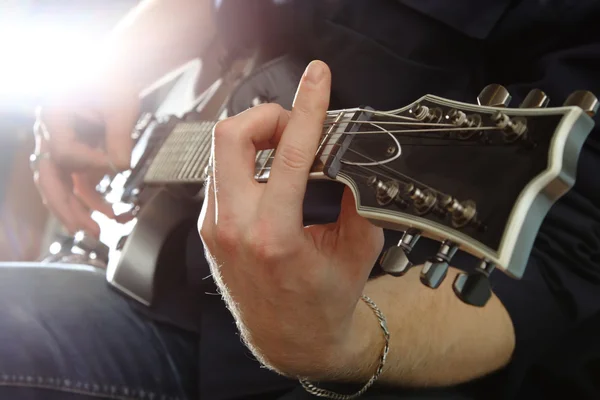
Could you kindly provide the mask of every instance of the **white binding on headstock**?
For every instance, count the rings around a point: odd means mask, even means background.
[[[579,152],[594,122],[583,110],[577,107],[566,107],[542,109],[511,109],[480,106],[452,101],[432,95],[426,95],[411,105],[387,113],[398,114],[407,111],[417,102],[428,101],[445,106],[476,112],[480,114],[490,114],[499,110],[513,116],[564,115],[554,132],[548,132],[554,136],[550,147],[549,163],[546,169],[529,183],[519,195],[510,215],[497,252],[461,232],[448,228],[441,224],[413,216],[361,205],[358,190],[350,176],[340,172],[336,179],[348,185],[354,193],[359,214],[376,224],[391,229],[402,230],[412,227],[423,231],[423,235],[440,241],[449,239],[458,244],[460,248],[480,258],[488,260],[512,277],[519,278],[523,276],[532,246],[542,221],[552,204],[568,190],[574,183]],[[338,128],[337,132],[344,131]]]

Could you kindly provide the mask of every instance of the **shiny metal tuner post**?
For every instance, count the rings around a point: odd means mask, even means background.
[[[512,143],[521,138],[526,137],[524,136],[527,131],[527,120],[522,117],[517,117],[511,118],[506,114],[499,111],[495,111],[490,117],[491,121],[500,129],[504,132],[504,140],[508,143]]]
[[[564,103],[564,106],[577,106],[584,110],[587,114],[594,118],[598,110],[599,106],[598,100],[595,95],[588,91],[584,90],[579,90],[574,92],[568,97]]]
[[[549,103],[549,98],[544,92],[539,89],[532,89],[525,98],[522,102],[519,107],[522,108],[542,108],[546,107]]]
[[[438,288],[446,277],[450,261],[458,249],[458,246],[449,240],[445,240],[435,256],[426,261],[420,275],[420,279],[423,284],[434,289]]]
[[[380,262],[382,269],[387,273],[394,276],[402,276],[413,266],[412,262],[408,259],[408,255],[412,250],[421,236],[421,232],[410,227],[404,234],[399,244],[388,249],[383,255]]]
[[[417,187],[413,183],[409,183],[403,186],[403,195],[410,198],[413,202],[415,210],[418,215],[424,215],[432,211],[437,202],[437,197],[435,193],[430,189],[425,189],[423,190]]]
[[[485,306],[491,297],[492,292],[489,277],[495,266],[483,259],[479,265],[472,274],[462,273],[458,274],[453,284],[453,289],[455,293],[464,303],[478,307],[482,307]]]
[[[512,97],[508,91],[504,86],[497,84],[490,84],[483,89],[480,93],[477,98],[478,104],[482,106],[499,107],[507,107],[511,101]]]
[[[380,180],[375,176],[368,177],[367,183],[369,186],[375,188],[376,199],[379,205],[387,205],[391,203],[398,195],[400,191],[399,185],[397,182],[393,181],[384,182]]]

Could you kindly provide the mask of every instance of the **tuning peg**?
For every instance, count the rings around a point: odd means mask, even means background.
[[[398,245],[390,248],[383,255],[380,262],[383,270],[387,273],[394,276],[402,276],[413,266],[412,262],[408,259],[408,255],[412,250],[421,236],[421,232],[410,227],[404,234]]]
[[[598,110],[599,106],[598,100],[595,95],[588,91],[584,90],[579,90],[574,92],[568,97],[564,103],[564,106],[577,106],[584,110],[586,113],[592,117],[594,117]]]
[[[380,180],[375,176],[372,176],[367,179],[367,185],[375,189],[376,199],[379,205],[385,206],[391,203],[398,195],[400,191],[399,185],[396,181],[392,181],[384,182]]]
[[[450,261],[458,249],[457,245],[447,239],[442,244],[436,255],[425,262],[420,277],[421,282],[427,286],[434,289],[439,287],[445,278],[448,270]]]
[[[479,307],[483,307],[491,297],[491,287],[489,279],[490,274],[495,268],[493,264],[483,260],[472,274],[462,273],[458,274],[453,284],[453,289],[458,298],[467,304]]]
[[[504,86],[497,84],[490,84],[483,89],[480,93],[477,98],[478,104],[483,106],[498,107],[507,107],[510,102],[512,97],[508,91]]]
[[[550,100],[548,96],[544,92],[539,89],[532,89],[527,95],[520,105],[519,108],[543,108],[547,106]]]

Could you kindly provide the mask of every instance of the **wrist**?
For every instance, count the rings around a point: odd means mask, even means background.
[[[368,305],[364,301],[359,300],[354,311],[350,325],[342,339],[328,354],[326,362],[314,363],[315,368],[307,378],[318,381],[335,380],[344,380],[358,383],[365,382],[370,379],[378,368],[385,343],[385,339],[378,319]]]
[[[379,320],[372,310],[364,301],[360,300],[357,305],[353,319],[353,323],[345,344],[345,352],[348,356],[345,362],[347,371],[352,371],[352,380],[359,382],[367,381],[375,372],[380,362],[382,352],[385,345],[385,340]]]

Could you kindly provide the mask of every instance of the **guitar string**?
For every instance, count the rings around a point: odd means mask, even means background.
[[[394,113],[366,109],[362,108],[356,108],[354,109],[348,109],[328,111],[326,116],[337,117],[341,113],[352,113],[358,111],[369,113],[373,115],[384,116],[391,118],[394,118],[403,120],[416,121],[420,121],[413,117],[409,117],[401,115],[393,114]]]
[[[427,185],[411,177],[393,169],[383,164],[379,164],[375,167],[385,169],[391,172],[392,176],[376,171],[363,165],[349,164],[352,166],[361,168],[369,171],[375,174],[376,176],[379,175],[383,176],[391,180],[397,180],[399,177],[420,185],[433,191],[438,193],[438,191]],[[361,156],[371,161],[376,163],[377,161],[359,152],[349,148],[348,150]],[[261,168],[261,172],[259,174],[265,171],[270,171],[273,166]],[[328,157],[332,153],[321,155],[324,157]],[[392,177],[395,173],[396,177]],[[342,162],[345,160],[339,160]]]
[[[387,166],[382,164],[378,164],[379,168],[388,170],[393,174],[418,184],[435,191],[436,190],[423,183],[418,181]],[[264,171],[270,170],[272,168],[266,166],[267,162],[271,159],[270,155],[274,152],[271,149],[268,158],[264,161],[259,174],[260,174]],[[376,160],[350,148],[348,150],[377,164],[377,160]],[[362,134],[377,133],[377,134],[384,133],[396,133],[400,131],[389,131],[384,129],[379,131],[365,132],[361,132]],[[445,132],[452,129],[431,129],[423,131],[441,131]],[[374,172],[372,170],[360,165],[355,166]],[[453,129],[462,131],[467,130],[464,128]],[[417,130],[406,130],[403,132],[414,132]],[[323,156],[328,157],[331,153],[322,155]],[[348,133],[338,133],[339,135],[344,134],[350,134]],[[476,130],[481,130],[481,128],[477,127]],[[387,176],[390,179],[394,179],[393,177]],[[338,144],[333,144],[331,146],[340,145]],[[498,129],[493,127],[489,127],[492,129]],[[438,138],[443,140],[446,138]],[[327,134],[322,136],[328,136]]]
[[[501,130],[497,127],[458,127],[454,128],[444,128],[414,129],[392,130],[364,131],[348,132],[330,133],[329,135],[351,135],[374,134],[389,134],[412,133],[425,133],[436,132],[475,131],[482,131]],[[322,134],[321,137],[327,136],[327,134]]]
[[[388,125],[411,126],[430,126],[453,127],[458,127],[454,124],[438,123],[414,122],[403,122],[381,121],[376,121],[372,120],[368,121],[357,121],[349,120],[351,121],[325,122],[323,125],[327,127],[345,124],[369,124]]]
[[[356,135],[371,134],[377,134],[422,133],[458,131],[472,131],[497,130],[497,127],[456,127],[452,128],[440,128],[418,129],[392,130],[381,129],[377,131],[367,131],[349,132],[333,133],[329,132],[322,135],[320,137],[326,137],[337,134],[337,135],[352,134]],[[377,124],[422,126],[448,126],[448,124],[413,122],[408,123],[402,122],[378,121]],[[368,112],[374,115],[381,115],[393,118],[412,121],[418,121],[416,119],[384,112],[380,112],[362,109],[356,109],[354,110]],[[335,120],[332,122],[325,122],[323,126],[332,126],[344,124],[353,124],[353,123],[369,125],[373,125],[374,121],[342,121],[336,122]],[[326,120],[339,117],[341,112],[334,113],[328,113]],[[447,140],[451,138],[436,138],[442,140]]]

